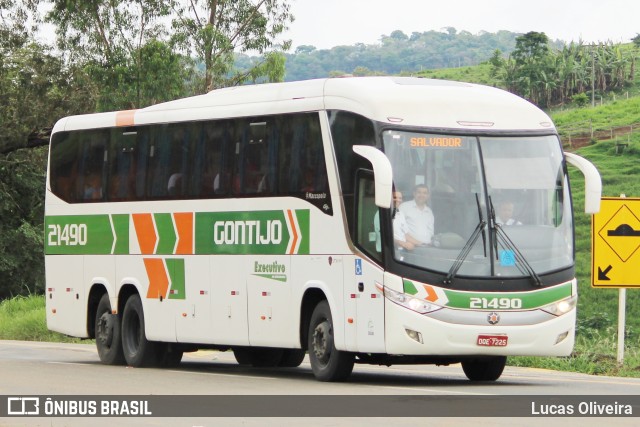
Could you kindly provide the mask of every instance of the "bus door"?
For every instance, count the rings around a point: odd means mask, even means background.
[[[377,263],[383,261],[380,249],[379,221],[379,213],[374,201],[374,187],[373,174],[368,171],[358,171],[357,181],[355,210],[354,235],[356,245],[366,256],[353,256],[353,268],[345,267],[345,299],[347,345],[351,346],[350,350],[359,352],[376,353],[385,351],[384,334],[384,303],[383,296],[377,288],[383,285],[383,270]]]

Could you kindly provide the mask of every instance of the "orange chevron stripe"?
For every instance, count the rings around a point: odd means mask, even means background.
[[[438,297],[434,289],[430,286],[423,285],[423,286],[427,293],[427,297],[425,298],[427,301],[434,302],[438,300]]]
[[[123,111],[120,111],[116,112],[116,126],[120,127],[121,126],[133,126],[134,124],[134,115],[137,110],[127,110]]]
[[[158,238],[155,231],[152,214],[132,214],[133,221],[141,252],[143,254],[153,254],[155,249]]]
[[[185,213],[175,213],[173,214],[177,230],[178,237],[178,241],[175,252],[177,254],[193,254],[193,233],[194,215],[190,212]]]
[[[296,229],[296,225],[294,220],[293,215],[291,210],[287,210],[287,214],[290,222],[293,235],[293,241],[289,254],[294,254],[297,243],[299,239],[298,230]]]
[[[169,279],[162,259],[158,258],[149,259],[148,257],[143,259],[149,280],[149,285],[147,294],[147,298],[158,298],[161,296],[166,299],[167,293],[169,286]]]

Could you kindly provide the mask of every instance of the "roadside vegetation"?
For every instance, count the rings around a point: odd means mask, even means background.
[[[67,337],[61,334],[54,332],[48,330],[46,326],[45,299],[44,295],[32,295],[28,296],[19,296],[9,299],[4,300],[0,302],[0,339],[7,340],[39,341],[56,342],[81,342],[81,340]]]

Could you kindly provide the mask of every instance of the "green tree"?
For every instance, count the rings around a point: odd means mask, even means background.
[[[98,103],[95,110],[101,111],[116,109],[139,108],[155,102],[167,101],[185,95],[189,64],[187,58],[182,58],[162,39],[166,34],[166,29],[159,19],[170,14],[167,6],[161,0],[45,0],[54,6],[47,16],[48,21],[56,26],[58,48],[67,54],[70,62],[85,65],[87,72],[93,81]]]
[[[215,88],[237,85],[249,81],[258,81],[261,76],[270,81],[278,81],[284,78],[283,56],[276,55],[272,52],[282,52],[289,49],[292,42],[288,41],[278,44],[278,38],[293,20],[288,3],[283,0],[193,0],[186,1],[175,0],[163,0],[163,4],[172,11],[174,17],[173,24],[173,41],[188,54],[195,53],[205,66],[204,81],[200,92],[205,92]],[[234,52],[246,53],[250,52],[258,54],[262,57],[247,69],[239,69],[234,66],[235,58]]]
[[[549,78],[551,74],[549,69],[550,63],[550,51],[548,38],[545,33],[530,32],[522,36],[516,38],[516,46],[512,54],[518,74],[517,87],[518,92],[523,96],[538,104],[544,104],[547,98],[544,93],[552,79]]]
[[[30,41],[34,39],[32,29],[27,23],[38,21],[33,1],[24,3],[0,0],[0,229],[0,275],[3,279],[0,285],[0,300],[15,295],[42,291],[44,282],[43,249],[43,207],[47,150],[48,130],[59,117],[84,110],[92,101],[81,69],[67,67],[60,57],[52,54],[48,47]]]

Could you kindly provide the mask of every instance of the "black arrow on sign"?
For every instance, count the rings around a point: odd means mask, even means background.
[[[603,271],[599,266],[598,269],[598,280],[604,281],[608,281],[611,279],[607,277],[607,273],[612,269],[612,266],[610,265]]]

